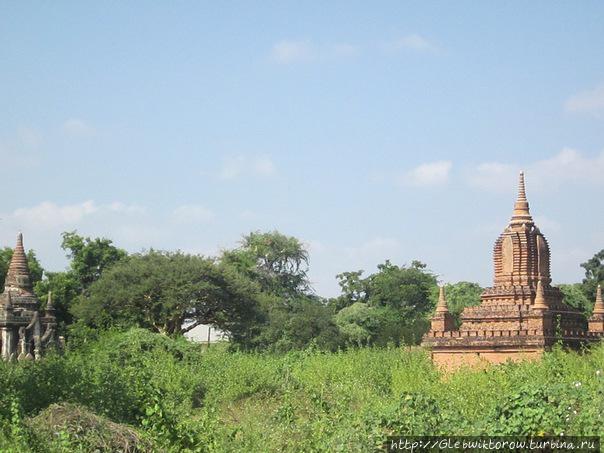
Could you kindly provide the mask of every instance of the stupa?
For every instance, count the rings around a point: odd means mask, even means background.
[[[33,292],[31,279],[21,233],[19,233],[6,276],[4,290],[0,296],[0,348],[2,360],[29,360],[40,359],[43,355],[44,351],[57,345],[55,314],[50,293],[49,293],[45,311],[40,312],[40,302]]]
[[[597,285],[596,297],[592,315],[589,319],[589,330],[593,332],[600,332],[604,337],[604,301],[602,297],[601,286]]]
[[[430,331],[424,336],[422,344],[430,348],[433,361],[448,368],[481,363],[498,363],[507,361],[538,357],[557,343],[573,348],[579,348],[583,343],[604,338],[604,308],[600,290],[593,317],[588,321],[582,313],[563,302],[563,295],[559,289],[551,285],[550,266],[550,249],[547,241],[533,221],[526,196],[524,175],[520,172],[518,195],[511,220],[494,244],[494,285],[482,292],[480,305],[465,308],[461,315],[461,325],[457,328],[447,306],[444,292],[442,288]]]

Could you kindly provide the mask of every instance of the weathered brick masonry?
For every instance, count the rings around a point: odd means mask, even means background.
[[[50,292],[44,313],[40,312],[40,302],[33,292],[31,279],[23,244],[22,236],[19,232],[16,245],[11,259],[5,280],[4,290],[0,297],[0,348],[2,360],[31,360],[41,358],[46,349],[57,345],[55,312],[53,307]]]
[[[455,330],[453,319],[447,308],[444,292],[442,288],[430,331],[424,336],[423,345],[429,347],[435,363],[449,367],[457,367],[465,364],[470,365],[488,362],[493,363],[529,358],[536,358],[559,341],[572,348],[577,348],[583,343],[604,339],[604,306],[599,286],[598,294],[592,317],[588,321],[581,312],[565,304],[560,290],[551,285],[550,266],[550,252],[548,242],[535,224],[530,213],[525,191],[524,174],[520,173],[518,196],[510,223],[496,241],[494,248],[494,285],[483,292],[480,305],[466,308],[461,315],[461,326]]]

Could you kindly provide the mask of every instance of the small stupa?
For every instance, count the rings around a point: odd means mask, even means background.
[[[56,329],[57,325],[50,292],[44,313],[40,312],[40,302],[33,292],[31,279],[21,233],[18,233],[17,242],[10,262],[5,280],[4,290],[0,296],[0,355],[3,360],[32,360],[41,358],[46,350],[57,345]]]

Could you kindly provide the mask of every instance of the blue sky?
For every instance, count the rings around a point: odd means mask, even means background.
[[[60,231],[77,229],[83,235],[106,236],[131,252],[151,247],[213,255],[234,245],[248,231],[276,229],[304,240],[311,252],[311,277],[319,295],[337,295],[336,273],[364,268],[369,273],[386,258],[400,264],[422,259],[445,282],[468,280],[490,285],[492,244],[511,216],[518,170],[525,169],[531,211],[552,249],[552,272],[555,283],[579,281],[582,276],[579,264],[604,247],[604,178],[604,4],[600,2],[263,2],[4,2],[0,7],[0,160],[2,195],[0,206],[0,242],[12,246],[17,230],[23,230],[27,248],[35,248],[45,268],[59,270],[67,263],[60,246]]]

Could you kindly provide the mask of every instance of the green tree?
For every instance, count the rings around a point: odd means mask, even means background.
[[[253,334],[239,345],[246,349],[267,350],[277,352],[286,352],[290,350],[303,349],[311,345],[323,350],[335,350],[344,344],[339,331],[333,320],[333,311],[323,300],[316,296],[302,295],[286,304],[276,296],[264,293],[261,297],[260,310],[261,316],[258,322],[254,323],[252,328]]]
[[[372,306],[387,306],[401,310],[403,317],[408,318],[423,316],[431,312],[433,304],[429,294],[436,285],[436,277],[430,272],[426,270],[426,265],[418,261],[413,261],[410,266],[395,266],[387,260],[384,264],[378,265],[378,272],[368,277],[367,290],[367,303]]]
[[[341,296],[331,300],[330,303],[335,306],[336,310],[340,310],[358,302],[366,303],[368,295],[367,284],[368,286],[368,281],[362,278],[363,270],[347,272],[336,275],[336,278],[341,289]]]
[[[38,281],[34,287],[34,292],[42,302],[44,308],[46,305],[48,293],[52,292],[52,299],[56,317],[59,325],[59,330],[64,333],[67,326],[73,322],[73,317],[69,309],[80,293],[80,284],[72,272],[46,272],[43,280]]]
[[[361,302],[356,302],[351,305],[343,308],[335,315],[335,322],[346,341],[359,347],[370,343],[375,336],[380,326],[379,316],[375,307],[371,307],[365,303]]]
[[[257,286],[231,267],[218,264],[211,259],[179,252],[162,252],[152,250],[143,254],[136,254],[122,259],[104,271],[77,302],[73,308],[74,315],[92,327],[127,326],[139,326],[167,335],[184,333],[200,324],[211,324],[237,338],[245,336],[249,318],[255,316]]]
[[[238,249],[223,251],[221,262],[226,266],[233,268],[258,284],[260,289],[260,299],[257,315],[250,318],[247,327],[247,334],[239,344],[242,348],[281,351],[304,348],[311,344],[323,349],[336,349],[341,343],[338,329],[333,322],[333,309],[322,299],[313,294],[308,277],[308,253],[301,241],[294,237],[284,235],[276,231],[262,233],[257,231],[244,236]]]
[[[445,285],[445,291],[448,309],[453,315],[456,321],[456,325],[459,326],[461,322],[460,316],[464,309],[468,307],[479,305],[481,300],[480,297],[484,289],[479,284],[472,282],[467,282],[464,281]],[[438,292],[434,292],[434,300],[436,301],[438,296]]]
[[[258,284],[260,291],[257,316],[251,318],[247,327],[248,335],[242,338],[239,346],[250,349],[281,351],[305,348],[312,344],[320,349],[335,350],[344,343],[333,319],[334,307],[313,293],[308,277],[308,252],[301,241],[297,238],[284,235],[276,231],[271,232],[253,232],[243,237],[240,248],[224,251],[221,258],[222,264],[233,268]]]
[[[580,265],[585,271],[585,277],[582,283],[583,291],[588,299],[593,302],[595,299],[597,284],[604,284],[604,249],[597,253],[590,259]]]
[[[383,345],[389,342],[400,343],[417,343],[428,327],[428,317],[435,303],[431,296],[436,287],[436,277],[426,269],[426,265],[418,261],[413,261],[410,266],[397,266],[388,261],[377,266],[379,271],[363,279],[361,271],[348,272],[337,275],[343,294],[329,302],[337,312],[335,321],[344,337],[352,344],[374,344]]]
[[[32,284],[35,284],[43,278],[44,270],[38,260],[34,251],[31,248],[26,254]],[[0,248],[0,287],[4,288],[4,283],[8,269],[13,253],[13,249],[9,247]]]
[[[126,256],[126,252],[113,246],[111,240],[104,238],[85,238],[74,232],[62,232],[62,248],[67,252],[67,256],[70,260],[69,269],[61,272],[45,272],[42,279],[42,269],[37,261],[32,250],[28,251],[28,260],[34,286],[34,292],[42,302],[43,308],[46,303],[48,292],[52,292],[53,302],[60,331],[66,334],[66,327],[74,321],[70,310],[74,302],[90,284],[98,279],[102,272]]]
[[[262,291],[286,297],[294,297],[300,294],[307,293],[310,289],[307,273],[308,269],[308,252],[297,238],[284,235],[276,231],[263,233],[259,232],[253,232],[243,237],[241,245],[238,249],[223,252],[222,261],[227,264],[235,267],[260,284]]]
[[[576,283],[574,284],[562,284],[558,286],[564,295],[564,302],[572,307],[581,310],[586,316],[590,316],[595,302],[595,297],[591,300],[587,298],[584,291],[583,284]]]
[[[111,240],[104,238],[92,238],[79,236],[76,231],[62,233],[62,242],[61,246],[67,253],[68,258],[71,260],[70,265],[70,269],[80,285],[82,289],[86,288],[100,277],[103,271],[123,258],[128,254],[125,251],[114,246]]]

